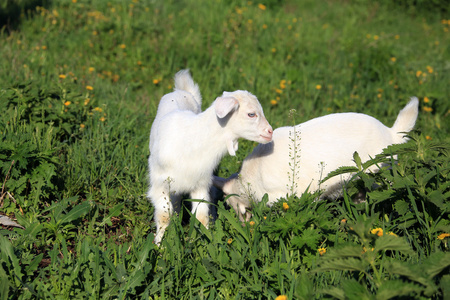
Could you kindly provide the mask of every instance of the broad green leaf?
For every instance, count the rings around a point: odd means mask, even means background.
[[[410,212],[410,207],[408,203],[404,200],[397,200],[394,205],[395,209],[400,215],[404,215],[409,212]]]
[[[6,266],[10,266],[10,272],[14,272],[15,278],[16,278],[16,282],[17,284],[17,280],[21,280],[23,276],[20,264],[20,260],[19,259],[14,252],[14,248],[13,246],[7,238],[0,235],[0,249],[2,254],[0,258],[4,260],[6,264]]]
[[[34,258],[30,263],[30,264],[25,267],[25,269],[28,275],[32,275],[29,273],[31,273],[37,270],[38,267],[40,262],[41,262],[44,255],[44,253],[42,253],[34,257]]]
[[[403,296],[407,297],[413,294],[419,295],[425,289],[420,286],[413,283],[400,280],[389,280],[383,281],[377,292],[375,299],[378,300],[386,300]]]
[[[385,234],[382,236],[377,238],[375,244],[374,251],[381,251],[392,250],[399,251],[405,254],[412,254],[413,252],[410,245],[404,238],[395,236],[393,235]]]
[[[362,165],[361,159],[357,151],[356,150],[353,154],[353,160],[356,164],[357,167],[359,171],[362,171],[363,170]]]
[[[427,196],[432,203],[442,210],[445,210],[446,206],[445,201],[448,200],[442,193],[440,190],[434,190],[429,193],[428,194]]]
[[[393,274],[404,276],[411,280],[421,284],[426,287],[433,285],[432,281],[431,281],[427,278],[424,277],[425,273],[423,272],[417,272],[414,267],[407,263],[402,261],[394,260],[393,259],[384,263],[385,268],[388,273]]]
[[[302,248],[305,245],[313,249],[315,248],[318,242],[322,237],[319,230],[314,228],[308,228],[302,232],[300,236],[297,236],[293,237],[292,242],[292,246],[294,246],[298,248]]]
[[[10,283],[7,274],[3,268],[2,264],[0,264],[0,299],[2,300],[6,300],[8,299],[9,287]],[[0,260],[1,262],[1,258]]]
[[[328,180],[333,177],[345,174],[351,173],[355,173],[359,171],[360,170],[356,167],[350,166],[342,166],[344,167],[340,167],[334,171],[331,172],[321,181],[322,183]]]
[[[438,252],[432,254],[425,260],[424,264],[426,273],[428,274],[430,278],[433,278],[448,267],[450,266],[450,253],[448,252]]]
[[[127,295],[131,294],[131,295],[135,294],[135,288],[141,284],[145,279],[145,275],[142,270],[138,270],[137,272],[133,272],[133,275],[130,275],[127,280],[125,285],[121,292],[122,296],[122,300],[128,298]]]
[[[325,289],[319,292],[322,294],[326,294],[341,300],[343,300],[347,299],[345,294],[344,290],[336,287],[330,287],[332,288]]]
[[[372,299],[371,295],[367,289],[366,287],[359,283],[355,280],[345,280],[342,284],[346,299],[355,300],[361,300],[368,299],[366,300]]]
[[[378,203],[389,199],[394,195],[396,191],[391,189],[387,190],[376,190],[369,193],[369,196],[373,203]]]
[[[368,266],[365,262],[359,259],[353,258],[341,258],[343,259],[338,259],[323,261],[319,262],[319,267],[311,271],[316,272],[329,271],[333,270],[337,270],[356,271],[365,272]]]
[[[104,224],[108,224],[110,226],[112,225],[111,220],[112,216],[113,217],[119,216],[122,211],[125,204],[123,202],[118,204],[111,209],[110,209],[108,214],[99,225],[100,226],[102,227],[106,225]]]
[[[61,224],[68,223],[66,222],[71,222],[75,220],[88,213],[90,209],[90,202],[88,201],[84,201],[83,203],[79,204],[70,210],[61,220]]]

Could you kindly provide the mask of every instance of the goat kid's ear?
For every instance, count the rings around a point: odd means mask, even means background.
[[[235,110],[239,107],[239,103],[237,99],[233,97],[225,96],[221,96],[216,99],[214,105],[216,114],[219,118],[223,118],[229,114],[230,112]]]
[[[212,182],[215,187],[222,190],[225,183],[226,183],[227,179],[225,178],[220,177],[216,176],[213,175],[213,182]]]
[[[238,173],[234,173],[228,178],[224,178],[216,176],[213,176],[213,185],[217,188],[222,190],[224,194],[228,195],[231,194],[235,193],[234,189],[233,188],[235,181],[238,177],[239,175]]]

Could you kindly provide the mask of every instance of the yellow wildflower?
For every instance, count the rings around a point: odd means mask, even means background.
[[[65,79],[66,77],[66,75],[64,74],[60,74],[59,77],[61,79]]]
[[[103,122],[107,119],[105,117],[101,117],[100,120],[102,122]]]
[[[319,90],[323,87],[320,85],[316,85],[316,89]]]
[[[401,37],[399,35],[395,35],[395,39],[399,40],[398,39]]]
[[[157,85],[160,81],[159,79],[153,79],[153,84]]]
[[[96,107],[92,110],[99,112],[102,112],[103,111],[102,108],[98,107]]]
[[[93,87],[88,85],[87,87],[86,85],[86,89],[89,90],[93,90],[94,88]]]
[[[443,233],[439,235],[438,235],[437,239],[442,240],[446,238],[450,237],[450,234],[448,233]]]
[[[276,100],[272,99],[270,102],[272,106],[278,105],[277,104],[278,102]]]
[[[95,70],[95,68],[93,67],[89,67],[88,70],[90,73],[94,72]]]
[[[71,103],[71,101],[67,101],[63,104],[66,106],[69,106]]]
[[[275,53],[277,51],[276,48],[272,48],[271,51],[273,53]]]
[[[430,101],[428,97],[424,97],[424,102],[427,103]]]
[[[393,62],[396,62],[396,57],[392,57],[389,59]]]
[[[280,87],[281,89],[285,89],[286,87],[286,79],[285,81],[284,79],[280,81]]]
[[[318,251],[321,256],[325,254],[326,252],[326,248],[319,248]]]
[[[80,128],[83,128],[81,129],[85,128],[85,125],[84,124],[80,124]]]
[[[433,110],[431,107],[425,106],[424,105],[423,110],[427,112],[432,112]]]
[[[416,73],[416,77],[420,77],[420,76],[422,73],[422,71],[418,70]]]
[[[363,249],[362,253],[368,252],[367,251],[366,247],[363,247]],[[373,247],[369,250],[374,251],[374,248]]]
[[[250,221],[249,224],[250,226],[254,226],[255,224],[255,222],[254,221]]]
[[[379,228],[374,228],[376,229],[372,229],[371,232],[373,234],[379,236],[379,237],[383,235],[383,229]]]
[[[266,6],[260,3],[259,5],[258,3],[258,8],[262,10],[265,10],[266,8]]]
[[[228,244],[231,244],[233,240],[232,238],[229,238],[227,241]]]
[[[388,232],[388,235],[392,235],[393,236],[398,237],[395,233],[391,232]]]
[[[431,139],[433,138],[428,135],[427,134],[425,138],[427,139],[425,140],[433,140]]]
[[[289,209],[289,205],[285,202],[283,202],[283,208],[284,210],[288,210]]]
[[[266,24],[263,24],[262,28],[263,26],[263,29],[267,29],[268,28]]]
[[[121,44],[119,47],[122,49],[125,49],[126,47],[126,45],[125,44]]]
[[[275,92],[279,94],[282,94],[284,92],[280,89],[276,89]]]
[[[433,68],[430,66],[425,67],[427,68],[428,73],[431,73],[429,74],[433,73]]]
[[[378,35],[374,35],[374,40],[378,40],[379,38],[379,36]]]
[[[286,295],[280,295],[276,297],[275,300],[287,300],[288,299]]]

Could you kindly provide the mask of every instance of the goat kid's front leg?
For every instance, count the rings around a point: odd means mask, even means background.
[[[200,202],[192,202],[192,207],[191,211],[193,215],[194,213],[196,217],[206,228],[208,228],[210,216],[209,218],[209,205],[208,203]],[[207,189],[199,189],[191,193],[191,198],[194,200],[204,200],[208,202],[210,202],[209,190]]]

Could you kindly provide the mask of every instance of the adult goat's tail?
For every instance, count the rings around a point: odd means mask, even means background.
[[[417,97],[412,97],[409,103],[400,111],[398,116],[392,128],[392,132],[394,136],[395,135],[397,140],[396,143],[406,142],[408,140],[404,136],[406,132],[410,131],[414,128],[418,115],[418,107],[419,101]]]

